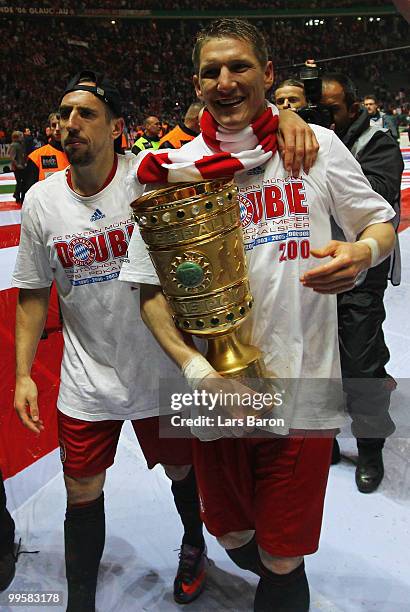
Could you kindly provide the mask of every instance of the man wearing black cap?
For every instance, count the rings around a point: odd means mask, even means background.
[[[190,482],[191,440],[160,440],[158,433],[157,371],[173,377],[178,371],[154,344],[139,316],[139,294],[117,280],[133,229],[133,222],[130,216],[130,203],[141,195],[143,187],[127,176],[133,171],[136,157],[131,154],[117,155],[113,149],[119,147],[124,124],[119,93],[112,83],[100,74],[87,71],[76,76],[69,83],[60,104],[61,141],[70,164],[66,171],[56,172],[45,181],[37,182],[29,192],[23,213],[21,239],[13,283],[21,289],[17,308],[16,347],[17,363],[15,405],[23,424],[37,434],[44,429],[37,402],[37,387],[30,374],[33,360],[46,315],[51,281],[55,279],[62,309],[65,344],[61,370],[61,383],[57,405],[59,437],[67,496],[67,509],[64,529],[69,612],[88,612],[94,610],[98,569],[105,542],[104,484],[106,470],[113,462],[123,420],[131,420],[149,467],[162,462],[168,475],[175,479],[172,490],[185,527],[184,542],[200,549],[198,568],[202,576],[204,563],[202,525],[199,518],[197,495]],[[197,596],[201,588],[189,591]]]

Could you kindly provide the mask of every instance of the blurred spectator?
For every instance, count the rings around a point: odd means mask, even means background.
[[[9,147],[8,154],[11,160],[12,170],[14,172],[16,183],[15,191],[13,197],[18,204],[23,204],[25,193],[25,178],[26,156],[23,133],[20,131],[14,131],[12,134],[12,142]]]
[[[303,107],[307,104],[304,91],[304,86],[302,82],[295,79],[287,79],[278,85],[274,93],[274,99],[276,106],[280,109],[289,109],[296,110]]]
[[[391,133],[393,137],[397,140],[399,136],[396,120],[391,109],[389,108],[387,113],[382,112],[379,108],[377,98],[373,95],[368,94],[364,98],[363,103],[367,111],[370,116],[370,125],[381,127],[388,129]]]
[[[137,155],[140,152],[147,149],[158,149],[160,142],[160,133],[162,128],[160,120],[155,116],[150,116],[145,119],[144,125],[144,134],[136,140],[132,148],[132,152]]]
[[[25,127],[23,133],[25,150],[27,156],[28,155],[35,149],[34,138],[29,127]]]
[[[202,102],[194,102],[189,107],[184,118],[184,122],[179,123],[169,132],[161,138],[159,148],[179,148],[194,139],[199,134],[200,130],[199,115],[204,106]]]
[[[49,120],[50,140],[48,144],[34,150],[28,155],[26,173],[25,171],[26,183],[26,192],[35,183],[46,178],[54,172],[65,169],[69,164],[67,157],[61,146],[60,117],[59,113],[50,113]]]
[[[47,127],[46,125],[45,131],[46,141],[49,143],[52,137],[51,127],[48,125]]]

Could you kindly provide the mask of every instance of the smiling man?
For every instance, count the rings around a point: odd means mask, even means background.
[[[226,38],[210,38],[206,43],[206,52],[198,57],[194,53],[194,63],[198,61],[198,70],[194,77],[194,85],[198,97],[206,102],[207,109],[218,124],[229,130],[241,130],[248,126],[256,118],[262,115],[265,109],[265,93],[272,86],[273,78],[272,63],[263,61],[259,49],[253,49],[249,43],[242,39],[231,40],[228,46]],[[232,75],[236,77],[234,87]]]
[[[389,221],[394,213],[382,197],[374,193],[345,147],[331,131],[313,126],[321,147],[314,167],[292,179],[286,170],[277,146],[277,109],[265,100],[273,81],[273,66],[268,56],[264,38],[253,25],[238,19],[219,19],[198,34],[193,53],[195,90],[206,106],[201,122],[202,134],[175,153],[147,154],[140,162],[137,174],[140,181],[174,182],[232,175],[238,187],[250,283],[255,305],[239,332],[243,341],[258,346],[264,354],[267,369],[280,378],[295,380],[293,401],[284,414],[290,432],[275,437],[269,425],[258,431],[257,438],[226,439],[221,432],[213,432],[213,441],[194,440],[194,461],[204,521],[236,564],[259,575],[254,605],[255,612],[306,612],[309,607],[309,589],[302,558],[318,549],[324,497],[335,429],[343,422],[338,411],[344,404],[339,385],[316,385],[318,380],[340,379],[335,294],[352,287],[359,273],[387,257],[394,244],[394,230]],[[222,378],[174,324],[156,274],[138,232],[134,233],[129,250],[130,262],[122,267],[122,279],[141,284],[141,306],[143,319],[194,389],[221,390]],[[331,241],[330,214],[338,220],[351,242]],[[327,258],[326,263],[318,265],[314,258]],[[315,385],[306,385],[304,379],[315,379]]]

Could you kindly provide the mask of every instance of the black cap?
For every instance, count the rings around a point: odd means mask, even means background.
[[[122,103],[120,94],[114,83],[107,78],[105,74],[87,69],[76,74],[68,83],[62,97],[70,92],[80,90],[89,92],[93,94],[109,106],[116,117],[122,117]],[[96,86],[87,85],[78,82],[84,79],[96,83]]]
[[[80,72],[70,79],[62,95],[61,99],[67,94],[74,91],[88,91],[97,97],[109,107],[116,117],[122,117],[122,102],[120,94],[114,83],[107,78],[105,74],[88,69]],[[114,150],[118,153],[124,153],[121,145],[122,135],[114,141]],[[96,83],[96,86],[86,85],[78,82],[84,79]]]

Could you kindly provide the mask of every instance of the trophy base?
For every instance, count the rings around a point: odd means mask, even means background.
[[[206,358],[219,374],[225,377],[241,379],[263,379],[266,375],[266,369],[261,351],[257,348],[251,345],[245,345],[237,338],[235,330],[226,334],[208,338],[208,349],[206,354]]]

